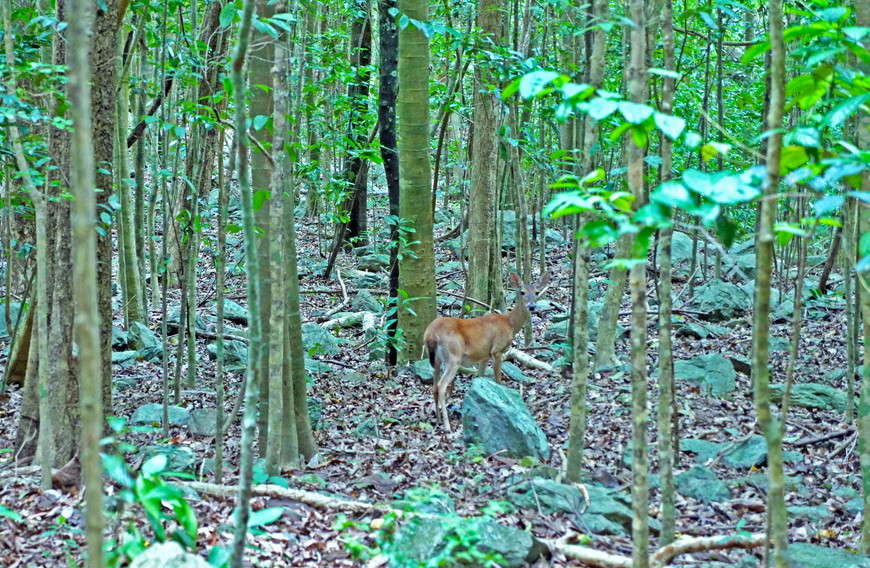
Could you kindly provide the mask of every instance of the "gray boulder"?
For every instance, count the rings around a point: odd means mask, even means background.
[[[715,353],[704,355],[699,355],[687,361],[674,361],[674,374],[676,379],[685,380],[700,387],[709,395],[720,397],[736,390],[736,372],[732,363],[720,354]]]
[[[193,472],[196,459],[195,453],[189,448],[185,446],[169,446],[155,445],[142,448],[143,461],[148,459],[158,454],[166,455],[168,462],[166,470],[170,472]]]
[[[377,273],[390,267],[390,256],[385,254],[369,254],[359,258],[357,266],[359,270],[366,272],[370,272]]]
[[[364,311],[371,312],[375,314],[379,314],[383,312],[384,304],[368,291],[366,290],[360,290],[351,302],[351,307],[352,311],[357,312]]]
[[[823,547],[801,542],[789,543],[788,550],[789,563],[792,568],[870,568],[870,556],[827,547]]]
[[[712,280],[696,288],[694,297],[689,304],[689,308],[705,314],[704,319],[715,322],[730,319],[741,315],[750,308],[752,301],[752,296],[747,294],[740,286],[720,280]]]
[[[207,436],[214,436],[216,433],[216,421],[217,413],[216,409],[210,408],[195,408],[190,413],[190,418],[188,422],[188,426],[189,430],[192,435]]]
[[[810,408],[835,411],[841,413],[845,411],[847,400],[847,394],[842,391],[831,386],[817,383],[804,383],[800,384],[793,384],[790,394],[790,404],[795,407]],[[776,402],[781,402],[783,397],[785,388],[784,384],[770,385],[771,398]]]
[[[502,525],[486,519],[473,518],[460,520],[456,517],[446,517],[442,519],[435,517],[416,517],[403,524],[390,547],[391,556],[408,560],[408,565],[421,566],[425,565],[452,566],[461,564],[455,556],[460,553],[465,557],[472,556],[472,562],[461,562],[462,565],[483,566],[486,559],[493,559],[496,554],[501,556],[505,562],[501,565],[511,568],[528,565],[541,557],[545,550],[544,545],[528,532],[512,527]],[[474,550],[449,547],[450,541],[473,542]]]
[[[546,436],[534,420],[528,408],[518,392],[488,379],[478,377],[473,380],[464,398],[462,409],[462,418],[464,429],[464,439],[467,444],[482,444],[490,454],[504,451],[507,456],[519,458],[529,456],[546,461],[550,456],[550,448]]]
[[[140,352],[141,356],[146,360],[152,360],[162,358],[163,350],[163,346],[160,340],[153,331],[143,324],[138,322],[135,322],[131,324],[128,336],[129,345]]]
[[[310,322],[302,325],[302,341],[307,353],[316,350],[320,351],[327,356],[335,356],[339,351],[339,340],[328,331],[315,323]]]
[[[689,470],[675,476],[674,480],[677,490],[684,496],[693,498],[699,501],[709,503],[727,501],[730,497],[730,493],[726,484],[719,479],[710,469],[702,466],[695,466]]]
[[[210,564],[203,558],[195,554],[185,552],[179,544],[173,541],[166,541],[168,542],[155,543],[148,547],[131,562],[130,568],[209,568]]]
[[[576,486],[563,484],[550,479],[533,478],[527,483],[516,483],[509,486],[507,493],[507,499],[516,506],[524,509],[537,510],[539,506],[544,513],[554,513],[563,512],[579,516],[584,506],[584,499]],[[580,517],[589,531],[594,534],[624,535],[630,534],[633,515],[628,494],[612,492],[598,485],[586,484],[586,488],[589,494],[588,508]],[[655,519],[650,519],[650,527],[654,532],[660,530],[660,523]]]
[[[233,368],[246,368],[248,361],[248,345],[244,342],[236,340],[224,340],[224,362],[226,366]],[[217,345],[214,341],[207,345],[207,350],[211,359],[217,359]]]
[[[163,408],[161,404],[157,403],[149,403],[140,407],[135,411],[130,420],[130,424],[155,424],[162,425],[163,413]],[[187,425],[190,419],[190,413],[187,409],[172,405],[168,406],[168,418],[171,425],[183,426]]]

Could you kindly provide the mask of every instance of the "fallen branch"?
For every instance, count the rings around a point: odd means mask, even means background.
[[[793,443],[793,447],[801,447],[829,440],[846,436],[851,434],[856,431],[854,427],[850,427],[845,429],[828,433],[823,435],[801,439]]]
[[[521,351],[511,348],[505,353],[504,358],[506,360],[510,360],[512,359],[520,362],[529,367],[551,373],[556,373],[555,368],[551,365],[535,358]]]

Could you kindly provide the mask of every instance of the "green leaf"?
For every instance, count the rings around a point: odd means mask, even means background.
[[[822,126],[829,126],[836,128],[842,125],[846,119],[856,112],[862,105],[870,99],[870,92],[867,92],[848,99],[836,105],[826,114],[821,123]]]
[[[168,464],[168,458],[162,454],[156,454],[147,460],[142,464],[141,471],[142,474],[148,476],[154,476],[165,470]]]
[[[695,199],[687,188],[681,182],[670,180],[664,182],[650,194],[650,201],[678,209],[687,210],[695,206]]]
[[[674,71],[660,68],[652,68],[648,69],[648,73],[676,79],[679,79],[680,75]]]
[[[589,101],[588,113],[591,118],[599,121],[610,115],[617,110],[618,106],[616,102],[604,98],[598,97]]]
[[[848,13],[848,7],[841,6],[828,8],[818,11],[816,15],[824,21],[833,23],[838,21],[845,17]]]
[[[631,126],[631,135],[634,142],[639,148],[646,148],[648,141],[648,136],[647,132],[643,127],[637,126]]]
[[[222,29],[228,28],[233,22],[235,18],[236,14],[236,10],[234,2],[227,2],[222,9],[219,18],[220,25]]]
[[[629,122],[624,122],[618,126],[611,132],[610,136],[610,140],[615,142],[617,140],[632,126]]]
[[[284,507],[271,507],[252,512],[247,526],[250,528],[262,526],[270,524],[278,520],[283,516],[285,509]]]
[[[255,211],[259,211],[263,205],[266,200],[270,198],[270,191],[262,189],[255,192],[253,196],[253,207]]]
[[[255,131],[259,131],[270,121],[270,116],[266,115],[256,115],[253,120],[253,126]]]
[[[537,70],[523,76],[520,82],[519,90],[520,96],[525,99],[529,99],[541,93],[552,81],[561,75],[555,71],[541,70]]]
[[[653,116],[656,127],[660,129],[666,136],[672,140],[677,140],[685,128],[686,124],[685,120],[679,117],[674,116],[659,112],[655,112]]]
[[[7,506],[0,505],[0,517],[5,517],[10,519],[16,522],[20,522],[24,519],[20,514],[6,507]]]
[[[502,100],[507,100],[516,93],[518,92],[520,83],[523,78],[517,78],[510,82],[503,88],[501,96]]]
[[[771,49],[771,43],[768,41],[757,43],[749,47],[741,58],[741,64],[745,65],[760,55]]]
[[[688,148],[692,150],[696,149],[700,145],[703,140],[701,136],[697,133],[690,131],[685,134],[684,140]]]
[[[841,195],[829,195],[819,199],[812,204],[814,210],[817,218],[837,210],[845,203],[845,198]]]
[[[633,125],[639,125],[644,122],[655,112],[653,108],[648,105],[630,102],[631,101],[622,101],[617,104],[620,112],[626,120]]]
[[[862,258],[870,255],[870,231],[864,233],[861,237],[859,241],[859,254]]]
[[[564,84],[561,88],[562,93],[564,98],[573,100],[576,98],[585,99],[595,91],[594,87],[583,83],[575,83],[569,82]]]

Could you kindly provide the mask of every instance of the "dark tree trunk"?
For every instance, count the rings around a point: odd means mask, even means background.
[[[355,0],[354,7],[356,11],[351,30],[351,61],[356,70],[356,81],[347,87],[351,106],[348,138],[353,141],[353,150],[361,151],[367,143],[366,120],[370,87],[371,43],[371,22],[367,0]],[[344,238],[346,243],[352,243],[356,246],[367,244],[367,183],[363,180],[357,180],[358,176],[365,176],[368,168],[363,168],[363,158],[355,155],[350,158],[347,177],[348,183],[356,188],[352,196],[345,204],[345,209],[349,210],[349,219]]]
[[[396,6],[396,0],[378,0],[380,40],[379,44],[380,56],[380,77],[378,116],[380,125],[380,136],[381,150],[388,190],[390,215],[397,219],[399,213],[399,172],[396,131],[396,104],[398,88],[397,68],[398,64],[398,31],[393,17],[389,14],[389,10]],[[389,294],[392,303],[397,298],[399,281],[398,258],[398,246],[391,246]],[[386,354],[386,364],[394,367],[397,363],[397,352],[395,345],[391,343]],[[388,324],[388,335],[394,338],[397,328],[397,318],[393,317]],[[390,236],[391,243],[396,243],[398,238],[397,226],[394,226]]]

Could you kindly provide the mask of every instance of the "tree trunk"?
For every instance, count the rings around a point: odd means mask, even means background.
[[[475,65],[473,111],[474,134],[472,142],[471,182],[469,203],[468,270],[466,289],[467,296],[491,305],[496,296],[492,278],[492,264],[500,264],[501,258],[493,253],[493,243],[497,208],[496,195],[497,182],[496,175],[499,155],[497,147],[497,115],[500,103],[497,95],[490,88],[495,79],[485,65]],[[502,14],[502,0],[480,0],[478,11],[478,25],[485,36],[489,36],[496,45],[501,44]]]
[[[415,360],[421,352],[423,334],[427,325],[436,318],[434,259],[433,214],[431,207],[431,182],[429,128],[429,40],[423,32],[412,25],[399,31],[399,51],[398,70],[399,90],[398,105],[400,152],[399,157],[400,179],[400,215],[415,231],[409,240],[419,242],[410,246],[400,259],[400,287],[408,294],[406,302],[399,310],[399,327],[403,330],[405,342],[401,356],[404,361]],[[399,11],[420,21],[428,21],[428,3],[424,0],[399,0]]]
[[[380,59],[379,72],[380,76],[378,114],[381,152],[387,185],[390,215],[396,220],[399,216],[399,159],[396,140],[396,115],[398,51],[398,30],[389,10],[396,6],[396,0],[378,0],[379,18],[379,47]],[[389,287],[390,309],[394,310],[398,299],[399,275],[398,252],[398,226],[394,224],[390,234],[390,268]],[[397,364],[398,356],[396,337],[398,320],[395,314],[388,320],[388,334],[391,339],[386,354],[386,364],[392,368]]]
[[[771,540],[774,546],[774,565],[778,568],[787,568],[787,522],[784,498],[782,447],[783,424],[772,414],[770,407],[769,377],[770,283],[774,241],[773,228],[776,212],[776,195],[778,190],[782,139],[781,127],[783,119],[785,76],[785,48],[783,38],[783,17],[782,0],[769,0],[771,51],[770,87],[771,94],[767,122],[773,129],[773,134],[767,138],[767,176],[757,224],[755,308],[752,335],[752,376],[755,389],[755,402],[759,426],[765,437],[768,449],[768,514]]]

